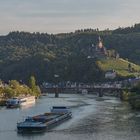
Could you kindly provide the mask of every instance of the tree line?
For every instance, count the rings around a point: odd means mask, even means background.
[[[54,74],[59,74],[59,81],[67,81],[88,82],[99,81],[103,80],[104,73],[102,72],[96,64],[96,60],[93,58],[91,59],[87,59],[88,55],[91,55],[90,48],[93,44],[97,45],[99,34],[103,40],[104,46],[109,50],[108,55],[113,56],[115,55],[115,51],[119,53],[120,57],[127,59],[140,65],[139,59],[140,61],[140,50],[139,46],[140,42],[140,24],[135,24],[133,27],[119,28],[115,30],[111,30],[107,29],[103,31],[99,31],[99,29],[81,29],[74,32],[61,34],[34,33],[22,32],[11,32],[7,35],[3,36],[0,36],[0,78],[5,81],[15,79],[19,81],[21,80],[27,83],[30,75],[35,75],[36,79],[37,79],[37,83],[41,83],[45,81],[54,82],[55,80]]]
[[[41,93],[39,86],[36,85],[36,81],[34,76],[31,76],[29,80],[29,81],[28,85],[21,83],[21,80],[20,82],[16,80],[11,80],[7,83],[5,83],[2,81],[0,81],[0,99],[6,99],[14,97],[24,96],[28,96],[30,95],[38,97]]]

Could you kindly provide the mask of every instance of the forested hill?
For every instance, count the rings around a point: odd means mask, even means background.
[[[98,80],[102,80],[104,74],[102,70],[98,66],[94,59],[86,59],[89,54],[91,55],[90,48],[92,44],[97,44],[99,34],[103,40],[104,46],[108,49],[115,49],[119,53],[121,57],[129,60],[138,64],[140,64],[140,24],[136,24],[135,26],[131,27],[123,28],[119,28],[113,31],[110,30],[100,31],[97,29],[93,30],[93,29],[78,30],[73,33],[67,33],[52,35],[54,34],[40,33],[16,32],[11,32],[5,36],[0,36],[0,78],[3,80],[7,80],[14,79],[26,81],[31,75],[35,75],[38,81],[38,82],[49,81],[54,81],[54,74],[60,74],[59,80],[64,81],[71,80],[69,81],[92,82]]]

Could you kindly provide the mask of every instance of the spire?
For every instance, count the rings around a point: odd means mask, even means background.
[[[103,44],[100,36],[99,37],[99,42],[98,46],[99,48],[103,48]]]

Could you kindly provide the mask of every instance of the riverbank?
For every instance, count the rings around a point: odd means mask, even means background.
[[[140,110],[140,95],[135,92],[130,92],[132,91],[127,92],[129,91],[124,91],[122,94],[121,99],[122,101],[126,101],[130,104],[132,109]]]

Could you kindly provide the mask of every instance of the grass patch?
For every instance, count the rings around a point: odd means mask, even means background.
[[[139,76],[140,74],[140,66],[125,60],[121,58],[117,59],[115,59],[111,58],[113,59],[109,59],[99,60],[97,62],[97,66],[98,64],[99,68],[105,72],[105,71],[110,70],[112,69],[116,71],[117,75],[124,77],[131,76]],[[134,70],[130,72],[128,68],[128,65],[131,64],[131,68]]]

